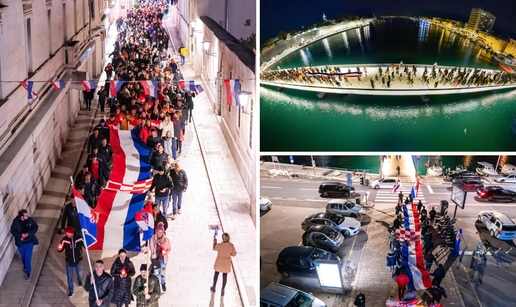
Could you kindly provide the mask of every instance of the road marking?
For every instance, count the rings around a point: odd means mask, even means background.
[[[463,263],[461,261],[461,265],[465,273],[466,274],[469,281],[469,284],[474,293],[476,298],[479,305],[479,307],[482,307],[481,301],[479,299],[477,294],[475,290],[475,286],[473,286],[471,280],[469,276],[469,274],[466,270]]]
[[[294,198],[286,198],[286,200],[294,200],[294,201],[298,199]]]
[[[261,188],[277,189],[282,189],[282,187],[278,187],[268,186],[261,186]]]
[[[325,203],[329,201],[322,199],[304,199],[305,201],[318,202],[325,202]]]
[[[356,239],[358,235],[358,232],[354,237],[353,243],[351,247],[350,253],[348,257],[347,261],[351,261],[350,260],[353,250],[354,244],[355,246]],[[360,219],[360,223],[361,223],[364,215],[361,215]]]
[[[428,189],[431,194],[434,194],[434,192],[431,187],[430,185],[426,185]]]
[[[398,199],[394,200],[391,200],[387,199],[383,200],[385,199],[375,199],[375,202],[395,202],[396,204],[397,200]],[[424,200],[422,200],[422,203],[426,203],[426,201]]]
[[[300,190],[311,191],[318,191],[318,189],[314,189],[304,188],[300,188]]]
[[[509,207],[513,207],[516,205],[514,204],[507,204],[489,203],[477,203],[473,204],[465,204],[465,206],[483,207],[490,206],[500,206],[505,207],[505,206]]]

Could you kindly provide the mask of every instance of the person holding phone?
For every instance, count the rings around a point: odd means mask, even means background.
[[[226,232],[222,234],[222,240],[224,241],[218,244],[216,236],[217,234],[217,230],[214,237],[213,246],[213,250],[218,252],[214,267],[215,271],[213,281],[213,285],[210,289],[212,293],[216,293],[216,286],[219,274],[222,273],[223,280],[221,292],[221,296],[225,296],[225,288],[227,281],[227,275],[231,270],[231,257],[235,257],[237,253],[234,246],[230,241],[230,235]]]

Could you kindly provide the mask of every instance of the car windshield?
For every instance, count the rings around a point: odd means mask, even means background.
[[[300,292],[299,291],[285,307],[307,307],[311,306],[313,299],[312,297],[305,293]]]
[[[344,217],[340,215],[335,214],[331,216],[330,219],[332,221],[336,224],[339,225],[344,221]]]
[[[312,260],[321,259],[326,259],[329,252],[328,252],[321,250],[315,250],[315,252],[311,255],[310,259]]]
[[[508,226],[504,225],[503,227],[502,225],[502,230],[507,231],[516,231],[516,226]]]
[[[333,229],[334,228],[328,227],[324,230],[324,234],[326,234],[329,238],[333,240],[337,238],[338,236],[338,232]]]
[[[347,201],[346,204],[346,206],[350,209],[354,207],[355,205],[353,202],[349,201]]]

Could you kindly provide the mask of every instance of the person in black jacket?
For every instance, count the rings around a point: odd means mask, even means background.
[[[146,143],[147,147],[152,148],[154,148],[156,144],[156,143],[161,142],[161,137],[159,137],[157,132],[156,129],[152,129],[151,127],[151,134],[148,138],[147,136]]]
[[[88,160],[87,165],[91,172],[93,178],[102,186],[108,181],[110,176],[110,172],[108,164],[104,160],[100,160],[97,155],[93,155],[92,157],[91,155],[91,160]]]
[[[90,110],[91,112],[91,102],[94,97],[94,90],[92,91],[90,90],[89,92],[85,90],[83,90],[83,94],[85,101],[86,106],[86,110]]]
[[[108,143],[106,139],[104,139],[101,141],[101,145],[98,150],[98,153],[103,155],[108,165],[111,165],[112,162],[113,152],[112,148]]]
[[[98,101],[99,99],[100,110],[103,114],[105,111],[105,105],[108,94],[104,87],[105,86],[101,86],[101,88],[97,94],[99,96]]]
[[[74,234],[75,230],[73,226],[68,226],[66,229],[66,236],[63,238],[58,246],[58,252],[65,251],[65,256],[66,268],[68,287],[69,291],[68,296],[72,296],[74,291],[73,275],[74,269],[77,275],[78,285],[80,288],[82,285],[83,274],[82,259],[82,250],[84,246],[84,241],[81,234]]]
[[[186,192],[188,185],[188,179],[185,170],[181,169],[179,162],[176,162],[174,169],[170,171],[170,176],[173,181],[172,197],[173,207],[173,220],[177,218],[177,214],[181,214],[182,197],[184,192]]]
[[[120,249],[117,258],[112,265],[110,273],[114,278],[114,294],[111,300],[111,303],[116,304],[117,307],[121,307],[125,304],[126,307],[128,307],[133,299],[131,291],[131,279],[135,274],[135,269],[133,264],[127,256],[125,249]]]
[[[162,223],[165,230],[166,231],[168,227],[168,222],[165,216],[161,213],[159,205],[158,206],[155,202],[152,206],[153,212],[153,217],[155,222],[156,228],[155,226],[154,231],[155,233],[157,229],[157,225],[159,225],[159,223]]]
[[[76,235],[80,235],[81,233],[81,227],[79,219],[78,213],[74,196],[73,197],[73,193],[71,197],[72,197],[71,202],[66,205],[64,209],[63,214],[61,221],[61,229],[60,233],[63,234],[65,231],[65,224],[69,227],[73,227]]]
[[[189,121],[191,124],[192,119],[192,115],[194,107],[194,103],[193,98],[195,98],[196,94],[194,94],[196,93],[189,90],[185,93],[185,101],[186,115],[185,119],[186,125]]]
[[[26,278],[29,282],[31,279],[30,272],[31,274],[31,265],[32,253],[34,245],[40,244],[35,235],[39,227],[33,218],[29,217],[28,210],[23,209],[18,212],[18,216],[13,220],[10,231],[15,239],[15,244],[19,251],[24,269],[23,270],[26,275]]]
[[[359,293],[356,297],[354,303],[355,306],[361,307],[365,307],[366,301],[365,295],[361,293]]]
[[[104,271],[104,264],[102,260],[97,260],[95,264],[95,271],[87,275],[84,287],[85,291],[89,292],[89,307],[109,307],[110,305],[111,299],[114,293],[114,284],[113,279],[111,275]],[[95,283],[96,290],[98,295],[98,301],[94,289],[93,283]]]
[[[151,159],[151,167],[153,170],[157,170],[159,166],[161,166],[164,164],[162,163],[166,161],[167,154],[164,151],[164,149],[162,145],[161,144],[158,148],[157,152],[154,153]]]
[[[87,151],[89,155],[92,151],[94,145],[98,146],[97,147],[101,145],[101,141],[103,138],[103,137],[100,133],[98,128],[94,128],[93,134],[90,135],[88,139]]]
[[[439,304],[442,297],[443,295],[446,299],[447,297],[447,295],[445,289],[440,286],[438,286],[434,285],[432,288],[428,289],[429,291],[432,295],[433,301],[438,304]]]
[[[80,172],[76,175],[74,183],[75,186],[79,185],[79,184],[84,182],[85,178],[85,175],[89,170],[88,166],[85,164]]]
[[[153,178],[151,186],[148,191],[152,192],[155,188],[155,201],[157,205],[163,207],[163,213],[166,217],[167,211],[169,205],[170,189],[174,187],[172,180],[169,175],[164,173],[163,166],[160,165],[155,169],[159,172]]]
[[[99,130],[99,134],[104,138],[107,139],[107,140],[109,144],[110,136],[110,130],[109,126],[107,126],[104,119],[101,119],[99,125],[98,125],[94,128]],[[96,144],[99,146],[100,146],[100,144]]]

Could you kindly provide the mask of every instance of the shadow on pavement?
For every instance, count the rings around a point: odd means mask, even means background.
[[[476,221],[475,226],[478,234],[481,241],[484,245],[492,254],[497,260],[504,262],[508,261],[513,262],[516,260],[516,245],[513,240],[501,240],[491,236],[488,229],[483,223]],[[507,254],[505,253],[510,252]]]

